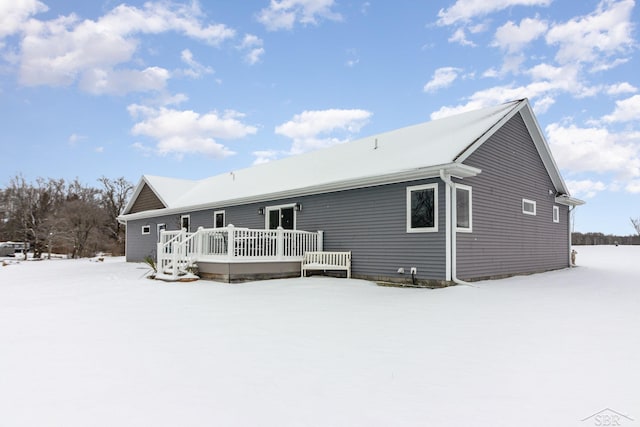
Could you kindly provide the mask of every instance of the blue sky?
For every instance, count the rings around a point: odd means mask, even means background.
[[[290,0],[198,1],[56,1],[19,0],[0,2],[0,55],[1,185],[20,172],[30,181],[38,177],[78,179],[94,186],[98,177],[124,177],[135,183],[142,174],[198,179],[447,115],[525,97],[529,98],[573,196],[588,201],[575,212],[575,231],[632,234],[629,217],[640,218],[640,92],[637,23],[640,15],[634,1],[488,0],[412,1]]]

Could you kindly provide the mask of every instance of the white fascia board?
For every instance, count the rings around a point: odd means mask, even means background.
[[[547,171],[554,185],[557,192],[563,194],[569,194],[568,189],[559,171],[559,169],[552,155],[551,151],[527,98],[521,100],[500,120],[495,125],[479,138],[455,159],[459,162],[463,162],[485,142],[491,136],[517,113],[520,112],[526,126]]]
[[[560,195],[555,198],[556,203],[568,206],[579,206],[585,204],[586,202],[582,200],[572,197],[568,195]]]
[[[122,216],[132,208],[135,201],[139,195],[146,181],[144,176],[142,176],[139,180],[137,184],[131,197],[127,203],[124,209],[122,214],[117,217],[119,221]]]
[[[546,140],[533,111],[527,99],[526,103],[521,110],[521,115],[527,127],[545,167],[556,188],[557,192],[563,194],[569,194],[568,189],[560,173],[560,171],[554,159],[547,141]]]
[[[487,140],[522,108],[527,99],[518,101],[514,104],[513,108],[509,111],[498,121],[482,135],[455,157],[455,162],[463,162],[481,146]]]
[[[449,164],[420,168],[383,175],[363,178],[283,191],[274,193],[269,193],[239,198],[223,200],[203,204],[145,211],[133,214],[122,215],[117,218],[127,221],[175,214],[242,205],[253,203],[268,202],[273,200],[314,195],[376,186],[429,178],[435,178],[440,176],[440,169],[453,176],[459,178],[465,178],[477,175],[482,171],[478,168],[458,163]]]
[[[146,184],[161,202],[165,206],[169,206],[157,190],[151,184],[143,174],[136,186],[133,194],[122,212],[128,212],[133,206],[144,186]],[[131,214],[125,214],[123,213],[116,218],[121,223],[126,223],[127,217]]]

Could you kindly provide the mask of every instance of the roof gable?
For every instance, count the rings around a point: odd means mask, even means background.
[[[528,100],[524,99],[517,102],[512,110],[507,113],[502,119],[497,122],[484,134],[470,145],[457,156],[456,161],[462,163],[493,135],[499,129],[514,116],[519,112],[534,143],[542,161],[555,187],[557,193],[564,195],[569,195],[568,189],[561,175],[558,167],[553,157],[549,146],[541,130]]]
[[[165,208],[169,208],[173,205],[180,195],[192,187],[197,182],[193,181],[169,178],[146,175],[142,176],[135,188],[132,196],[122,214],[130,214],[148,210],[152,210]]]

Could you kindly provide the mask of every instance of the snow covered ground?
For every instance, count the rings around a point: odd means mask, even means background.
[[[13,264],[0,268],[0,426],[504,426],[573,426],[606,425],[591,415],[621,413],[629,418],[617,418],[620,425],[640,425],[640,247],[578,247],[578,268],[437,290],[386,288],[364,281],[316,277],[229,285],[212,282],[166,283],[144,279],[145,267],[115,258],[102,263],[85,260],[56,260]]]

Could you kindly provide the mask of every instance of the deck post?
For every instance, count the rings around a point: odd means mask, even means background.
[[[227,255],[229,259],[230,259],[234,258],[235,246],[235,228],[233,224],[229,224],[227,227],[228,232],[227,249]]]
[[[277,241],[276,250],[276,259],[278,260],[282,260],[284,255],[284,240],[283,235],[284,237],[283,229],[280,225],[278,228],[277,226],[277,236],[276,243]]]
[[[317,251],[323,251],[323,245],[324,235],[324,231],[320,230],[318,230],[317,235],[318,233],[317,242]]]
[[[197,231],[196,240],[196,244],[194,249],[195,251],[195,255],[192,260],[192,261],[196,261],[201,257],[204,252],[204,243],[202,235],[203,233],[204,227],[200,226]]]

